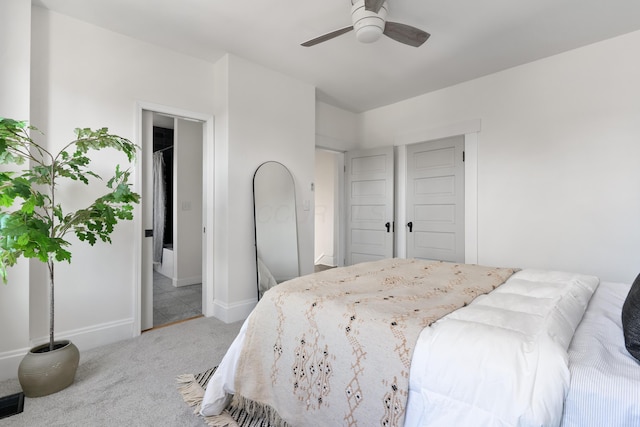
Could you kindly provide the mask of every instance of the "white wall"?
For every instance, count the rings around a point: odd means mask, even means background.
[[[29,119],[30,97],[30,49],[31,37],[30,33],[31,5],[30,0],[6,0],[0,3],[0,15],[12,18],[4,19],[0,29],[0,80],[0,117],[20,119]],[[15,375],[19,362],[24,354],[22,349],[28,347],[29,327],[29,261],[23,260],[8,271],[8,284],[0,283],[0,345],[0,380]]]
[[[8,63],[14,64],[21,78],[0,74],[2,84],[21,86],[24,95],[16,97],[13,105],[28,104],[29,90],[21,82],[31,74],[31,112],[17,111],[5,113],[26,118],[46,133],[45,143],[54,150],[72,139],[74,127],[109,127],[110,131],[136,141],[136,102],[141,100],[211,115],[213,110],[213,64],[183,55],[107,31],[36,7],[32,9],[32,22],[27,13],[7,13],[17,25],[10,33],[12,43],[2,43],[28,50],[28,40],[31,35],[31,64],[25,63],[17,53]],[[81,350],[136,335],[134,320],[135,285],[138,272],[133,244],[135,228],[133,221],[118,225],[112,236],[113,244],[97,243],[93,248],[71,236],[73,257],[72,264],[58,264],[56,271],[56,337],[72,338]],[[45,341],[48,332],[46,279],[34,261],[30,276],[13,274],[6,291],[13,295],[6,300],[20,316],[14,316],[20,326],[4,321],[14,338],[2,336],[8,348],[0,348],[0,359],[18,363],[30,345]],[[61,186],[61,200],[76,210],[98,195],[98,191],[73,183]],[[124,162],[127,158],[117,153],[102,152],[94,161],[98,173],[108,180],[114,162]],[[0,378],[15,376],[16,371],[3,362],[0,368]],[[29,309],[22,308],[27,294]]]
[[[216,65],[215,80],[216,116],[215,173],[215,221],[216,245],[214,250],[215,276],[215,315],[228,322],[244,318],[255,305],[257,296],[252,191],[253,174],[259,165],[268,160],[278,161],[289,168],[295,181],[297,202],[298,230],[301,272],[305,274],[313,271],[313,196],[311,190],[314,169],[315,117],[315,88],[232,55],[227,55]],[[221,188],[220,182],[229,183]],[[304,209],[305,204],[309,204],[309,210]]]
[[[629,54],[640,50],[640,32],[636,32],[361,114],[359,127],[361,148],[390,145],[406,139],[406,135],[432,129],[446,129],[458,123],[481,119],[481,129],[478,138],[478,262],[482,264],[569,270],[595,274],[606,280],[631,282],[637,273],[640,249],[640,169],[637,165],[640,158],[640,101],[640,56]]]
[[[316,146],[323,148],[339,151],[347,151],[356,148],[356,144],[358,139],[358,116],[352,112],[321,102],[316,102]]]
[[[321,229],[316,229],[316,239],[321,238],[332,232],[333,240],[332,260],[325,259],[318,261],[338,266],[344,265],[345,242],[344,177],[344,152],[357,148],[359,131],[358,126],[358,115],[349,111],[317,101],[316,106],[316,148],[331,150],[335,163],[335,167],[341,172],[336,172],[332,184],[334,185],[333,192],[333,230],[329,230],[328,224],[324,224]],[[322,176],[316,175],[316,188],[327,184],[322,182]],[[328,248],[329,242],[325,241],[319,244]],[[329,212],[325,207],[320,208],[325,212],[319,214],[323,215]],[[327,252],[326,249],[316,249],[317,253]]]
[[[33,54],[30,65],[21,55],[16,55],[15,74],[2,71],[2,85],[21,85],[23,105],[29,105],[29,70],[32,74],[30,121],[46,133],[45,145],[54,150],[73,137],[73,127],[108,127],[112,132],[136,141],[138,104],[167,106],[172,109],[197,112],[204,116],[215,114],[215,132],[214,211],[214,303],[222,320],[232,321],[242,319],[256,302],[256,291],[251,180],[258,165],[267,160],[278,160],[289,167],[296,181],[298,200],[300,250],[302,273],[310,273],[313,268],[313,203],[312,192],[315,133],[315,88],[233,56],[227,56],[219,64],[212,64],[102,29],[37,7],[32,9],[33,19],[30,24],[26,6],[21,2],[23,19],[7,34],[0,32],[10,39],[28,40],[31,34]],[[112,236],[113,245],[99,243],[92,247],[72,239],[73,264],[57,266],[56,332],[57,338],[71,338],[82,350],[137,335],[135,320],[138,301],[136,287],[139,271],[133,235],[138,228],[133,221],[119,224]],[[13,274],[8,293],[12,309],[6,310],[19,323],[0,349],[0,378],[15,376],[15,367],[30,345],[44,341],[47,333],[45,281],[41,269],[33,268],[31,274],[26,263],[23,274]],[[98,194],[74,183],[61,186],[61,199],[75,210]],[[93,160],[99,174],[109,176],[112,163],[125,161],[118,153],[102,153]],[[29,112],[23,110],[6,113],[25,116]]]
[[[34,8],[33,36],[32,89],[40,110],[32,114],[31,121],[46,133],[48,146],[55,150],[71,139],[73,127],[108,127],[113,132],[136,141],[135,102],[142,100],[207,113],[213,111],[211,98],[213,66],[205,62],[137,41],[61,15]],[[120,223],[112,236],[113,245],[101,243],[89,248],[85,243],[74,243],[72,264],[60,264],[57,269],[57,334],[84,334],[86,328],[113,329],[115,339],[131,336],[134,314],[133,296],[137,270],[133,241],[134,222]],[[61,186],[63,202],[68,202],[74,209],[87,204],[99,193],[75,184]],[[101,152],[95,163],[100,174],[108,178],[112,163],[123,161],[123,155]],[[33,310],[31,318],[34,324],[31,339],[37,341],[46,334],[46,322]],[[82,350],[83,341],[79,336],[76,341]],[[40,292],[31,296],[36,299],[44,294]]]

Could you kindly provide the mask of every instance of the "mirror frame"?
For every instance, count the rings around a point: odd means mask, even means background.
[[[295,268],[290,270],[295,272],[295,277],[300,277],[299,239],[298,234],[297,205],[295,182],[294,178],[290,170],[282,163],[275,161],[266,161],[259,165],[253,176],[253,197],[254,219],[254,236],[256,269],[257,297],[259,301],[261,297],[260,284],[259,240],[260,242],[258,227],[259,212],[260,208],[256,199],[256,178],[260,179],[260,170],[265,171],[268,166],[279,167],[279,172],[283,173],[283,179],[290,179],[292,194],[283,196],[282,199],[291,197],[293,224],[292,237],[295,238],[295,244],[289,243],[289,247],[295,249]],[[284,279],[279,275],[273,275],[276,284],[291,278]],[[282,250],[282,244],[272,250]],[[287,178],[284,177],[286,173]],[[294,257],[292,255],[292,262]]]

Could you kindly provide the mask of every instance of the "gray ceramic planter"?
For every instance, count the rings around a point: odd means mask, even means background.
[[[46,344],[32,348],[23,359],[19,365],[18,374],[18,378],[26,397],[39,397],[55,393],[67,387],[73,383],[79,362],[79,352],[76,346],[69,341],[55,341],[53,351],[41,351],[48,348],[50,344]]]

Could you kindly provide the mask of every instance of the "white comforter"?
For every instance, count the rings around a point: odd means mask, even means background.
[[[504,284],[490,294],[476,298],[473,303],[446,316],[421,333],[415,348],[411,366],[409,398],[404,426],[559,426],[562,413],[563,403],[569,384],[567,349],[574,332],[582,317],[589,300],[599,283],[596,277],[559,272],[524,270],[515,274]],[[201,409],[202,415],[217,415],[227,406],[229,394],[234,394],[234,375],[237,358],[241,350],[247,321],[238,335],[207,386]]]

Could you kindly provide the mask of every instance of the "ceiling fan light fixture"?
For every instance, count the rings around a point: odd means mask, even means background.
[[[371,43],[377,41],[381,36],[383,32],[383,28],[375,25],[369,25],[363,26],[355,30],[356,38],[359,42],[366,43]]]
[[[386,21],[388,12],[386,0],[352,0],[351,16],[352,20],[352,25],[330,32],[300,44],[305,47],[310,47],[329,40],[351,31],[355,32],[357,41],[365,43],[372,43],[379,39],[382,34],[402,44],[414,47],[420,47],[430,36],[430,34],[418,28],[402,23]]]
[[[380,38],[384,31],[386,23],[387,10],[386,1],[377,13],[365,9],[364,0],[358,0],[352,7],[352,22],[356,37],[359,42],[367,43],[371,43],[376,41]]]

